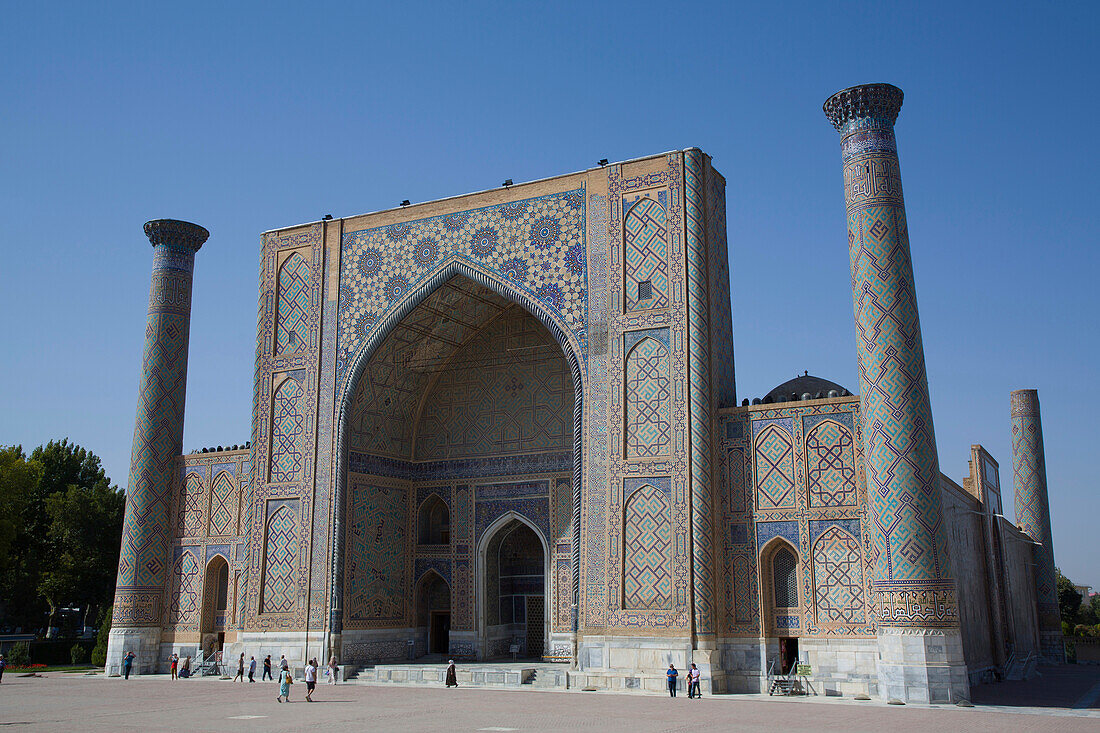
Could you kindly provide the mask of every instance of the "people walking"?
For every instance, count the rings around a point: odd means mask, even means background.
[[[285,699],[286,702],[290,702],[289,697],[290,687],[293,682],[291,674],[288,668],[282,667],[279,672],[279,676],[278,680],[280,687],[279,689],[280,693],[276,700],[281,703]]]
[[[238,679],[242,682],[244,682],[244,669],[245,665],[244,656],[243,652],[239,655],[237,672],[235,676],[233,681],[237,681]]]
[[[270,654],[265,657],[263,664],[263,672],[261,681],[274,679],[272,675],[272,667],[271,656]]]
[[[456,667],[453,659],[448,661],[448,667],[446,671],[446,687],[457,687],[458,685],[457,680]]]
[[[132,651],[123,656],[122,664],[124,679],[128,680],[132,669],[134,659],[136,656]]]
[[[695,663],[691,663],[691,667],[688,672],[689,698],[701,699],[700,680],[701,674]]]
[[[328,664],[329,670],[329,684],[336,684],[339,670],[336,657],[335,655],[331,656]]]
[[[311,659],[307,661],[304,672],[304,678],[306,686],[306,693],[305,698],[307,702],[312,702],[312,695],[315,688],[316,682],[317,664],[315,659]]]
[[[281,669],[288,669],[289,667],[288,661],[286,660],[285,655],[281,655],[279,665]]]
[[[248,674],[248,679],[249,683],[255,683],[254,676],[256,669],[257,664],[254,655],[250,659]]]
[[[6,666],[5,660],[2,654],[0,654],[0,682],[2,682],[3,673]]]
[[[170,677],[173,681],[178,679],[178,673],[179,657],[177,653],[173,653],[170,658]]]
[[[668,669],[666,672],[670,697],[676,697],[676,691],[678,672],[671,662]]]

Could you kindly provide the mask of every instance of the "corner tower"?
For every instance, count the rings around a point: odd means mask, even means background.
[[[969,695],[959,624],[956,586],[951,576],[942,513],[940,480],[894,130],[903,97],[902,90],[888,84],[869,84],[842,90],[825,101],[824,113],[841,135],[854,308],[857,335],[864,434],[863,447],[871,509],[873,548],[872,588],[878,619],[879,695],[914,702],[956,701]]]
[[[194,257],[210,234],[201,226],[177,220],[152,220],[143,225],[154,251],[143,361],[125,511],[123,533],[107,661],[107,669],[116,669],[124,654],[134,651],[138,671],[155,671],[158,658],[166,571],[169,566],[169,499],[178,458],[182,452],[190,312]]]
[[[1053,663],[1065,663],[1065,652],[1058,602],[1046,476],[1045,458],[1039,400],[1036,389],[1027,389],[1011,392],[1011,411],[1013,462],[1013,480],[1015,492],[1015,508],[1018,526],[1037,543],[1034,547],[1036,598],[1038,609],[1041,654]]]

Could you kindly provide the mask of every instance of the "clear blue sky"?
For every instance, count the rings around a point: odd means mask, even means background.
[[[199,222],[213,233],[196,264],[184,449],[249,440],[260,233],[265,229],[425,200],[588,168],[601,158],[623,159],[696,145],[707,151],[727,178],[738,395],[752,398],[804,370],[858,388],[838,136],[821,113],[823,99],[841,87],[886,80],[906,91],[897,129],[941,468],[961,483],[972,443],[982,443],[999,459],[1011,517],[1010,389],[1036,387],[1042,401],[1057,563],[1076,581],[1100,586],[1096,535],[1100,504],[1095,465],[1098,369],[1097,100],[1097,3],[707,3],[376,3],[311,3],[303,10],[266,3],[6,3],[0,37],[0,244],[0,444],[34,445],[65,435],[98,453],[119,486],[127,482],[152,251],[140,228],[147,219],[169,217]]]

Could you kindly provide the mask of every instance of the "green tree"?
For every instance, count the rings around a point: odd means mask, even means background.
[[[12,544],[15,540],[21,523],[21,515],[28,500],[39,484],[41,477],[41,466],[33,461],[28,461],[20,445],[0,448],[0,571],[6,573],[10,572]]]
[[[77,604],[87,607],[108,602],[113,594],[113,573],[116,568],[120,543],[124,496],[111,483],[102,468],[100,459],[88,450],[64,440],[50,442],[35,449],[26,463],[38,465],[40,474],[34,485],[25,487],[22,505],[12,516],[16,517],[15,538],[11,545],[7,572],[0,574],[0,601],[7,623],[29,630],[41,629],[51,602],[55,608],[68,604]],[[111,566],[110,580],[104,586],[102,569]]]
[[[1061,573],[1060,569],[1056,568],[1057,588],[1057,593],[1061,619],[1071,627],[1076,625],[1081,606],[1082,597],[1072,582]]]
[[[46,499],[46,508],[50,521],[48,539],[54,552],[50,566],[43,574],[39,590],[50,606],[52,627],[57,609],[63,606],[75,606],[85,609],[85,622],[81,625],[87,625],[87,614],[99,604],[107,602],[113,592],[120,550],[120,540],[125,500],[123,494],[109,484],[105,478],[90,485],[70,484],[65,490],[54,493]]]
[[[1080,619],[1082,623],[1093,626],[1100,625],[1100,593],[1093,593],[1082,607],[1080,614]]]

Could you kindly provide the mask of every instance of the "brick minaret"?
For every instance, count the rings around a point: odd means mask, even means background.
[[[1065,663],[1065,650],[1058,601],[1048,497],[1044,448],[1039,400],[1036,389],[1027,389],[1011,392],[1011,411],[1013,458],[1013,480],[1015,492],[1015,509],[1018,526],[1038,544],[1034,546],[1036,597],[1038,607],[1041,654],[1050,662]]]
[[[894,130],[903,95],[901,90],[889,84],[868,84],[839,91],[825,102],[824,112],[841,135],[853,295],[859,362],[864,455],[874,539],[872,582],[879,624],[880,696],[908,701],[955,701],[969,694],[960,636],[956,587],[951,575],[943,520],[939,473]]]
[[[158,664],[165,581],[169,563],[169,498],[182,446],[190,313],[194,256],[210,234],[202,226],[175,220],[156,220],[145,223],[144,230],[154,249],[143,363],[136,418],[121,549],[107,662],[108,669],[116,669],[123,654],[132,650],[136,655],[135,671],[154,671]]]

